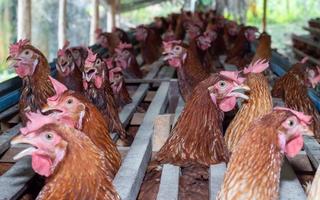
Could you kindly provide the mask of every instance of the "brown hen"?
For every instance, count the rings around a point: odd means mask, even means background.
[[[146,27],[146,26],[141,25],[136,28],[136,38],[139,42],[142,56],[143,59],[146,64],[151,64],[160,58],[162,50],[161,51],[162,40],[160,35],[151,28]]]
[[[118,133],[122,141],[126,144],[130,144],[133,138],[129,135],[127,133],[123,127],[119,117],[118,111],[118,107],[116,103],[114,98],[114,94],[108,79],[108,72],[106,64],[97,54],[95,54],[90,50],[88,50],[88,56],[86,60],[84,69],[83,74],[83,84],[85,92],[84,92],[86,97],[101,111],[108,125],[110,133]]]
[[[113,176],[112,165],[107,158],[107,154],[95,146],[85,134],[73,128],[60,124],[47,124],[34,131],[26,133],[26,135],[20,135],[13,139],[12,144],[22,143],[31,144],[33,147],[27,152],[22,152],[14,158],[19,158],[28,155],[32,155],[32,168],[38,173],[47,177],[45,186],[44,186],[36,199],[40,200],[75,199],[93,199],[98,200],[102,199],[121,200],[112,184]]]
[[[264,115],[272,111],[272,99],[271,94],[269,89],[269,85],[267,80],[263,74],[262,71],[266,69],[269,65],[267,60],[269,60],[271,56],[271,46],[270,37],[266,35],[261,36],[259,45],[257,49],[256,54],[251,64],[245,71],[247,75],[246,83],[250,88],[250,96],[248,101],[243,102],[242,106],[234,118],[229,125],[225,133],[225,140],[227,145],[230,152],[233,152],[241,138],[246,132],[251,122]]]
[[[192,197],[199,193],[198,199],[208,199],[208,167],[212,164],[229,161],[229,153],[224,142],[222,131],[223,112],[227,112],[234,108],[237,97],[247,98],[248,97],[234,90],[241,88],[239,84],[243,82],[243,79],[239,78],[236,73],[225,74],[221,72],[221,74],[214,74],[197,85],[193,91],[192,95],[187,101],[184,109],[177,121],[167,141],[156,155],[154,160],[149,166],[139,195],[139,199],[155,199],[157,192],[160,178],[161,168],[161,164],[170,163],[182,167],[182,173],[179,192],[179,199],[191,199],[189,195],[193,193]]]
[[[46,102],[47,98],[55,95],[54,89],[49,77],[50,69],[48,62],[45,56],[38,49],[31,45],[30,45],[28,40],[21,40],[16,43],[11,45],[9,50],[10,54],[7,60],[10,64],[15,70],[17,74],[22,80],[21,94],[19,103],[20,115],[23,125],[26,125],[27,120],[25,113],[30,111],[35,112],[41,109]]]
[[[283,154],[292,157],[299,153],[303,145],[303,139],[302,134],[309,134],[308,125],[311,117],[295,111],[283,110],[284,108],[280,108],[251,123],[249,127],[234,150],[229,163],[220,192],[218,193],[217,200],[252,200],[256,199],[263,200],[274,200],[279,199],[279,191],[280,173]]]
[[[319,113],[317,109],[308,95],[308,85],[315,85],[317,81],[319,81],[317,76],[314,76],[314,73],[310,73],[306,64],[300,62],[293,65],[291,69],[283,76],[276,81],[272,90],[273,97],[281,98],[288,107],[305,113],[313,117],[313,121],[311,125],[311,128],[314,133],[314,136],[318,139],[320,139],[320,117]]]
[[[164,52],[166,55],[164,59],[168,61],[169,65],[177,68],[178,81],[180,92],[182,96],[185,101],[189,98],[192,92],[194,87],[203,80],[204,80],[210,76],[210,73],[204,70],[198,57],[197,50],[197,46],[196,44],[189,46],[185,45],[180,41],[171,41],[169,42],[164,42],[164,47],[165,51]]]

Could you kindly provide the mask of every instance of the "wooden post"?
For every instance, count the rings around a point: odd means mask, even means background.
[[[263,25],[262,29],[264,33],[266,30],[266,19],[267,5],[267,0],[264,0],[263,5],[263,22],[262,20]]]
[[[27,39],[31,40],[31,0],[18,0],[18,7],[17,12],[18,10],[17,23],[17,39]]]
[[[96,41],[96,37],[95,32],[97,28],[98,30],[99,26],[99,0],[92,0],[93,4],[93,13],[91,17],[90,35],[90,44],[94,44]]]
[[[62,48],[66,39],[66,4],[67,0],[59,0],[59,7],[58,30],[58,48]]]

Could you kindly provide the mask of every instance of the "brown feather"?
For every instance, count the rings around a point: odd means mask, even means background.
[[[197,163],[207,166],[224,161],[228,161],[229,157],[229,154],[222,135],[222,126],[223,114],[211,100],[209,96],[207,88],[217,82],[220,78],[218,74],[213,74],[207,79],[201,82],[194,90],[192,95],[189,100],[187,100],[185,107],[172,131],[170,136],[166,142],[157,154],[155,159],[162,163],[170,163],[182,166]]]
[[[278,134],[278,129],[283,121],[289,116],[289,113],[285,111],[275,111],[251,123],[246,133],[245,133],[236,147],[231,157],[224,179],[221,189],[216,200],[246,200],[250,199],[269,200],[275,200],[279,198],[279,188],[281,164],[283,155],[282,155],[279,143]]]
[[[81,132],[69,127],[53,124],[45,125],[41,130],[43,131],[50,130],[56,131],[64,140],[68,142],[67,151],[65,157],[57,167],[52,175],[47,180],[45,185],[38,196],[36,200],[79,199],[94,199],[98,200],[102,199],[119,200],[120,198],[112,184],[113,174],[109,169],[112,168],[112,164],[107,160],[108,153],[102,151],[93,144],[90,139]]]

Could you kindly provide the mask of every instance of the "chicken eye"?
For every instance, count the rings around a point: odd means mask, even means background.
[[[73,103],[73,99],[68,99],[67,102],[67,104],[72,104]]]
[[[32,56],[32,51],[28,49],[24,50],[22,53],[22,57],[31,58]]]
[[[288,120],[288,122],[287,122],[289,127],[293,127],[295,125],[295,121],[293,120]]]
[[[72,57],[72,55],[69,54],[68,57],[70,60]]]
[[[181,47],[180,46],[176,46],[175,45],[174,50],[179,51],[181,50]]]
[[[96,62],[97,65],[100,65],[101,62],[99,58]]]
[[[46,139],[48,140],[52,140],[53,138],[53,134],[49,133],[48,132],[45,136]]]
[[[225,88],[227,84],[225,81],[221,81],[218,83],[220,88]]]

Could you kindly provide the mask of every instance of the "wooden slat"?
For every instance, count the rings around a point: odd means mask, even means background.
[[[301,51],[300,50],[293,47],[292,48],[293,52],[297,54],[302,57],[308,57],[311,62],[317,65],[320,65],[320,60],[315,58],[314,57],[307,54]]]
[[[163,167],[162,171],[161,178],[158,195],[157,196],[157,200],[178,200],[179,184],[180,171],[180,167],[169,164],[165,164]]]
[[[292,38],[300,41],[305,43],[309,45],[320,49],[320,43],[315,41],[312,39],[311,39],[309,35],[297,36],[299,35],[292,34]]]
[[[120,119],[124,127],[125,127],[128,125],[131,118],[136,110],[137,106],[141,103],[147,92],[149,88],[149,84],[145,83],[147,84],[141,84],[138,88],[134,94],[132,98],[132,102],[129,104],[125,105],[119,114]],[[151,71],[146,75],[145,79],[151,79],[154,77],[155,77],[159,70],[161,65],[158,65],[160,64],[156,62],[153,66]]]
[[[3,200],[13,200],[18,199],[19,196],[27,189],[27,185],[29,181],[33,178],[35,174],[31,167],[31,157],[29,156],[21,159],[15,164],[4,174],[0,177],[0,199]]]
[[[163,113],[166,107],[168,99],[167,100],[167,95],[169,87],[169,82],[163,82],[160,86],[156,95],[154,99],[147,110],[146,115],[143,122],[139,128],[134,140],[129,151],[120,168],[113,182],[114,185],[120,196],[122,200],[131,200],[136,199],[147,167],[149,161],[151,157],[151,139],[153,132],[153,122],[155,118],[158,114]]]
[[[280,185],[280,200],[305,200],[306,198],[306,196],[302,187],[292,168],[289,163],[287,159],[285,157],[281,172]]]
[[[317,169],[319,167],[320,159],[320,144],[312,137],[308,136],[304,136],[304,148],[313,166]]]
[[[0,155],[4,153],[6,150],[10,148],[10,143],[11,139],[19,133],[21,126],[21,124],[19,124],[10,129],[6,131],[1,135],[0,136]]]
[[[17,103],[16,105],[15,105],[0,113],[0,121],[12,115],[17,113],[19,111],[19,107]]]
[[[303,26],[305,27],[302,28],[310,32],[311,33],[316,34],[320,36],[320,29],[319,28],[307,27]]]
[[[217,195],[220,190],[221,186],[223,182],[224,176],[226,169],[226,165],[223,161],[223,163],[215,164],[216,165],[211,165],[209,171],[210,169],[209,184],[209,188],[210,200],[215,200]]]
[[[160,183],[159,190],[157,198],[157,200],[176,199],[178,199],[179,186],[180,168],[179,166],[175,166],[170,164],[164,164],[163,166]],[[174,120],[173,125],[175,124],[183,109],[184,105],[184,101],[183,101],[182,97],[180,97],[175,111],[175,116]]]

